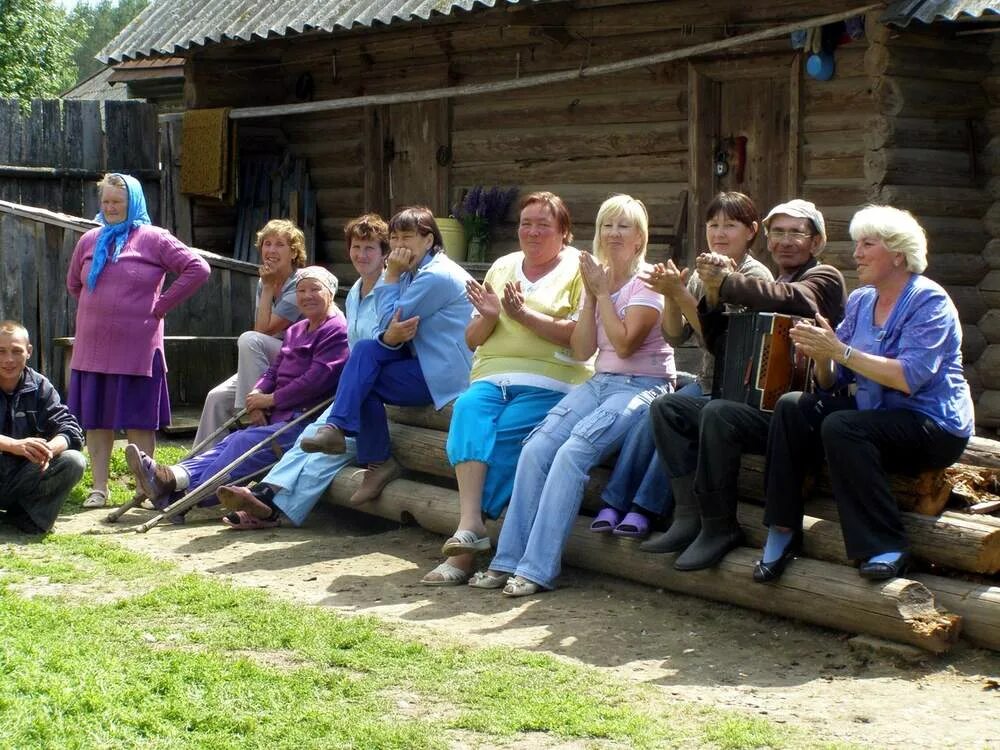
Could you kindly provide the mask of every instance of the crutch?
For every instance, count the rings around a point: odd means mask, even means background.
[[[193,457],[225,431],[229,430],[231,426],[239,422],[241,418],[247,414],[248,410],[243,408],[216,430],[190,449],[185,459]],[[146,498],[145,494],[138,488],[131,499],[125,503],[111,510],[104,520],[108,523],[115,523],[124,514],[130,510],[139,506]]]
[[[320,403],[285,424],[205,481],[197,488],[183,496],[162,510],[154,518],[131,528],[137,533],[144,533],[159,524],[163,519],[187,512],[199,502],[214,494],[219,487],[229,480],[228,473],[249,456],[269,443],[273,443],[277,437],[303,421],[312,419],[332,402],[332,397]],[[277,460],[255,474],[269,470]],[[274,448],[280,447],[274,444]]]

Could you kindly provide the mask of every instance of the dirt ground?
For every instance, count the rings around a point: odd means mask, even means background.
[[[192,511],[186,526],[161,525],[144,535],[126,533],[109,536],[128,548],[179,564],[180,568],[228,578],[242,585],[264,588],[276,595],[349,613],[370,614],[399,623],[419,640],[507,646],[544,651],[610,671],[626,679],[654,684],[676,699],[752,712],[775,721],[806,726],[822,738],[845,740],[871,747],[1000,747],[1000,654],[960,646],[948,655],[908,664],[897,656],[851,646],[847,635],[574,569],[565,570],[559,590],[514,601],[495,592],[459,587],[437,588],[419,584],[419,576],[438,562],[442,538],[416,527],[404,527],[342,508],[318,507],[305,527],[236,532],[221,525],[212,509]],[[102,526],[100,510],[61,518],[56,531],[79,532]],[[140,522],[151,514],[133,510],[125,520]]]

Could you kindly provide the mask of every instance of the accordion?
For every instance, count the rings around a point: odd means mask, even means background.
[[[744,312],[729,314],[719,396],[724,399],[745,403],[764,411],[772,411],[778,399],[788,391],[807,390],[811,380],[811,359],[797,352],[789,336],[790,329],[800,318],[774,313]]]

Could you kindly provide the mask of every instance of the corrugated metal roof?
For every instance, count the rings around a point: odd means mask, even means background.
[[[317,30],[329,32],[376,25],[427,20],[434,14],[445,16],[458,11],[471,11],[477,6],[488,8],[509,4],[542,2],[546,0],[300,0],[296,2],[277,2],[254,0],[154,0],[102,50],[99,60],[116,62],[150,56],[179,54],[192,47],[232,40],[247,41]]]
[[[995,0],[899,0],[889,5],[880,20],[884,23],[904,27],[913,19],[929,24],[939,20],[953,21],[962,16],[977,18],[987,14],[1000,14],[1000,3]]]

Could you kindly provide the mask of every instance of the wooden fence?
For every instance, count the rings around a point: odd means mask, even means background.
[[[66,290],[65,277],[72,253],[81,235],[97,224],[88,220],[0,200],[0,266],[5,270],[0,276],[0,319],[10,318],[22,321],[32,335],[35,353],[31,366],[44,372],[57,385],[64,383],[63,351],[54,342],[55,338],[72,336],[74,332],[76,303]],[[166,317],[165,330],[169,336],[214,337],[235,337],[252,326],[254,293],[258,274],[256,265],[198,250],[212,267],[211,278],[196,294]],[[168,362],[173,395],[181,393],[183,402],[196,403],[203,398],[205,389],[236,370],[231,347],[221,347],[217,357],[204,349],[204,341],[194,340],[191,345]],[[186,387],[178,390],[177,383],[187,383]]]
[[[29,110],[22,110],[17,100],[0,100],[0,200],[47,209],[75,216],[93,217],[100,207],[94,182],[108,171],[129,173],[142,181],[150,215],[154,223],[160,224],[160,181],[157,114],[155,105],[132,101],[87,101],[33,100]]]

